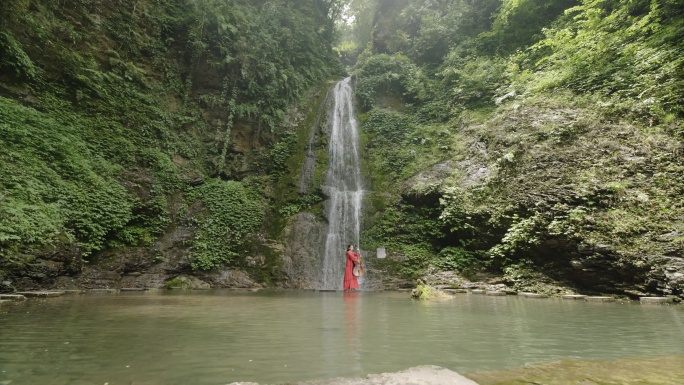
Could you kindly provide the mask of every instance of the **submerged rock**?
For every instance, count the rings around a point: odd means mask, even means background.
[[[684,376],[684,356],[661,356],[649,358],[642,357],[636,358],[627,358],[614,361],[576,360],[565,360],[531,364],[517,368],[475,373],[471,373],[467,375],[482,384],[610,384],[638,384],[667,385],[682,384],[681,380]]]
[[[446,384],[455,385],[477,385],[477,383],[457,373],[447,369],[436,366],[427,365],[412,368],[402,371],[393,373],[371,374],[364,379],[335,379],[322,382],[316,382],[302,383],[299,385],[320,385],[324,384],[333,385],[402,385],[409,384],[432,385],[442,385]]]
[[[478,385],[476,382],[448,369],[430,365],[426,365],[407,369],[403,371],[391,373],[374,374],[370,374],[365,378],[341,378],[329,379],[318,381],[297,382],[292,385],[405,385],[409,384],[422,385]],[[229,385],[258,385],[258,384],[250,382],[234,382]]]

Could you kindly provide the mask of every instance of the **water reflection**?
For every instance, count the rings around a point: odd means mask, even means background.
[[[345,314],[346,345],[348,350],[358,354],[361,348],[359,330],[359,320],[360,316],[359,311],[359,292],[344,292],[343,295]]]
[[[362,372],[362,356],[361,358],[362,343],[360,329],[361,310],[360,305],[361,298],[360,297],[361,293],[357,292],[344,292],[343,295],[345,319],[346,345],[346,348],[349,354],[353,371],[360,373]]]
[[[542,300],[465,294],[443,302],[414,302],[403,293],[333,292],[275,292],[241,293],[217,291],[200,293],[124,294],[108,296],[89,295],[32,301],[6,307],[0,315],[0,382],[10,380],[18,384],[140,383],[151,384],[212,384],[246,381],[277,383],[344,376],[349,377],[399,370],[422,364],[440,365],[460,372],[495,370],[551,361],[572,359],[607,360],[644,356],[684,355],[684,306],[642,306],[638,304],[599,304],[553,299]]]

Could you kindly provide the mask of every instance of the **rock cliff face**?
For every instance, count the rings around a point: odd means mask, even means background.
[[[177,276],[194,277],[215,287],[316,287],[327,223],[324,178],[332,84],[322,84],[339,71],[330,48],[332,23],[314,2],[140,0],[129,6],[105,1],[3,0],[0,4],[0,291],[60,287],[163,287]],[[454,270],[478,280],[478,274],[515,289],[557,292],[564,290],[635,297],[646,294],[684,296],[684,195],[680,67],[639,61],[642,55],[677,64],[680,40],[679,10],[674,3],[638,10],[615,6],[611,18],[626,16],[617,32],[643,24],[665,34],[646,37],[650,43],[615,35],[616,27],[602,18],[596,24],[557,20],[592,36],[613,36],[641,54],[613,61],[623,66],[594,79],[584,79],[583,59],[574,59],[568,85],[556,88],[552,68],[533,68],[523,54],[508,59],[473,50],[490,26],[469,24],[479,16],[489,21],[496,1],[480,11],[463,1],[463,7],[439,9],[443,3],[380,1],[382,12],[369,20],[380,23],[357,69],[367,191],[361,245],[368,262],[365,288],[407,287],[418,277]],[[534,54],[552,54],[558,48],[574,58],[588,45],[577,38],[549,43]],[[590,2],[574,10],[586,15],[609,12]],[[423,19],[445,28],[414,29],[414,21]],[[387,247],[385,261],[372,258],[375,247]],[[439,41],[417,34],[447,32]],[[458,23],[466,22],[472,36],[462,36]],[[408,41],[437,42],[408,49]],[[661,88],[652,79],[672,79]]]
[[[548,101],[520,101],[500,106],[485,122],[465,122],[460,129],[461,151],[453,158],[440,160],[387,189],[385,201],[401,212],[428,210],[439,213],[433,222],[423,222],[434,229],[429,237],[416,237],[414,243],[431,242],[432,250],[457,250],[453,262],[445,262],[440,258],[450,258],[450,254],[431,255],[415,262],[422,263],[427,278],[446,266],[478,281],[486,270],[493,274],[482,284],[502,283],[515,290],[543,292],[553,294],[572,292],[615,295],[635,298],[648,295],[667,295],[681,298],[684,294],[681,233],[682,221],[675,170],[682,169],[681,158],[671,156],[679,146],[672,137],[642,131],[635,123],[604,121],[596,111]],[[402,230],[388,228],[378,212],[371,220],[371,230],[377,235],[380,226],[385,235],[373,241],[390,243],[411,235]],[[406,272],[416,250],[396,244],[391,252],[400,254],[398,261]],[[560,131],[581,128],[582,133],[565,139],[549,140],[548,126]],[[642,146],[647,141],[662,143],[658,146]],[[369,145],[370,154],[382,150]]]
[[[300,213],[293,216],[285,230],[284,235],[286,246],[283,256],[283,273],[286,278],[285,283],[286,287],[305,289],[317,289],[320,272],[322,268],[322,262],[321,257],[324,252],[324,248],[327,231],[327,223],[312,213]]]
[[[282,273],[284,277],[284,286],[289,288],[312,289],[318,288],[319,275],[322,268],[322,256],[324,252],[327,223],[324,215],[325,209],[325,203],[316,206],[315,210],[311,210],[298,213],[289,218],[282,235],[284,251],[282,255]],[[309,114],[315,114],[316,118],[312,125],[308,128],[305,155],[296,178],[296,188],[299,196],[325,196],[322,189],[323,175],[327,166],[327,141],[330,131],[329,125],[333,100],[331,91],[333,83],[328,83],[329,89],[316,111],[309,111]]]
[[[644,3],[639,7],[617,1],[610,7],[594,2],[525,2],[473,1],[427,2],[417,0],[379,1],[349,7],[357,15],[356,33],[364,35],[356,69],[361,118],[366,136],[366,162],[373,184],[364,239],[369,248],[384,246],[399,266],[377,264],[383,270],[410,280],[448,270],[479,280],[478,274],[518,289],[553,292],[568,291],[635,297],[646,294],[684,297],[681,284],[684,228],[682,140],[684,109],[681,94],[683,78],[681,68],[682,32],[680,3]],[[666,58],[667,65],[652,61],[653,56]]]
[[[308,200],[300,198],[293,183],[301,169],[298,154],[312,125],[307,112],[317,113],[320,102],[317,90],[329,75],[341,70],[331,51],[332,21],[315,0],[287,4],[281,1],[262,8],[262,1],[138,1],[129,5],[109,2],[8,1],[0,3],[0,145],[6,150],[0,156],[0,290],[58,287],[161,287],[176,275],[193,274],[217,287],[228,286],[248,287],[285,282],[281,271],[283,246],[280,236],[288,217],[317,200],[313,192]],[[227,214],[217,208],[229,201],[248,209]]]

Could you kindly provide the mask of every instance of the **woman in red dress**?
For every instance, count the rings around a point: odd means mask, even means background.
[[[353,275],[353,268],[356,263],[360,263],[360,257],[358,253],[354,252],[354,246],[350,244],[348,247],[346,254],[346,265],[343,283],[343,290],[353,290],[359,288],[357,277]]]

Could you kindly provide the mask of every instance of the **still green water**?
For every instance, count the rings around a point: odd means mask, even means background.
[[[0,384],[9,380],[13,384],[224,384],[236,381],[255,381],[263,384],[336,377],[351,377],[398,370],[424,364],[438,365],[463,373],[504,369],[564,359],[612,360],[633,357],[684,355],[684,305],[641,305],[637,303],[589,303],[582,301],[489,296],[462,294],[449,301],[423,302],[411,300],[407,293],[359,293],[286,291],[274,292],[239,292],[231,291],[185,292],[174,291],[159,293],[125,293],[106,295],[91,294],[30,301],[3,307],[0,311]]]

